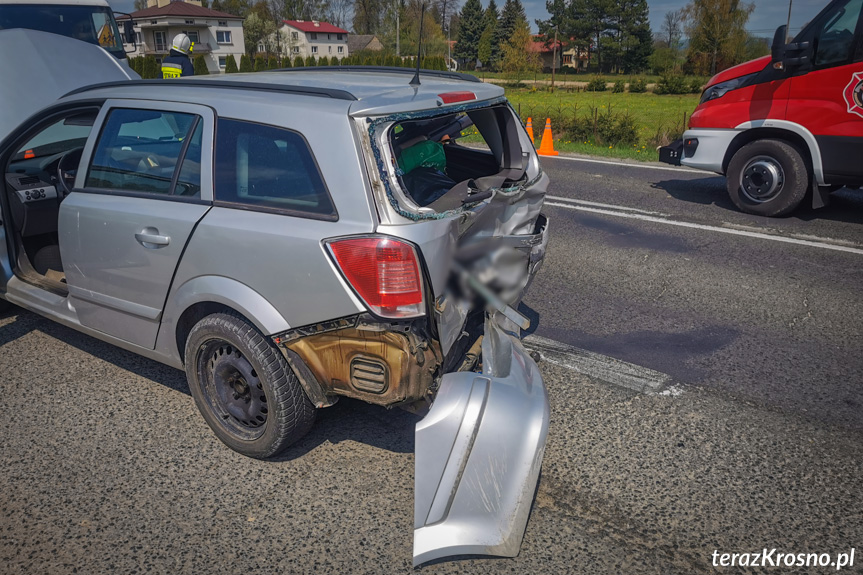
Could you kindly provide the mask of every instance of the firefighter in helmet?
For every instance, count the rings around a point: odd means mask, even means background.
[[[194,68],[189,55],[192,46],[189,38],[185,33],[180,33],[174,37],[171,49],[169,55],[163,60],[161,65],[162,73],[164,79],[170,79],[194,75]]]

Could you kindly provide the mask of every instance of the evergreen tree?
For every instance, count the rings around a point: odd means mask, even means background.
[[[157,72],[160,71],[158,67],[154,56],[149,55],[144,57],[142,68],[142,73],[141,75],[143,79],[153,79],[157,78]]]
[[[527,17],[523,6],[520,0],[506,0],[498,24],[498,45],[502,47],[512,39],[517,29],[527,25]],[[528,25],[528,35],[530,34]]]
[[[254,70],[251,60],[248,55],[244,54],[241,57],[239,71],[243,73],[249,72],[253,72]]]
[[[502,46],[502,55],[501,68],[510,78],[519,81],[528,74],[537,71],[540,67],[539,54],[528,49],[533,39],[526,18],[517,17],[514,22],[513,33]]]
[[[484,60],[481,55],[479,58],[482,62],[485,68],[495,68],[500,58],[500,45],[498,35],[498,26],[499,14],[495,0],[489,0],[489,4],[483,15],[483,34],[480,38],[480,46],[483,42],[483,35],[487,37],[489,52]]]
[[[275,57],[271,56],[268,60],[267,65],[267,69],[271,70],[280,68],[279,67],[279,59]]]
[[[207,67],[206,62],[203,55],[196,55],[193,61],[194,74],[195,76],[208,75],[209,71]]]
[[[454,57],[466,60],[466,69],[473,69],[478,55],[479,42],[483,32],[483,12],[480,0],[467,0],[459,16],[459,24],[458,39],[454,51]]]
[[[294,58],[293,67],[298,68],[305,67],[305,60],[299,55]]]
[[[316,65],[316,61],[314,55],[310,55],[306,58],[305,62],[305,66],[308,67],[313,67]]]
[[[259,56],[255,58],[254,69],[253,67],[254,72],[260,72],[266,69],[266,60],[262,57]]]
[[[237,66],[236,57],[229,54],[226,58],[225,74],[236,73],[239,71]]]
[[[289,56],[285,56],[285,57],[281,59],[281,64],[279,65],[283,68],[291,68],[292,66],[292,62],[290,57]]]

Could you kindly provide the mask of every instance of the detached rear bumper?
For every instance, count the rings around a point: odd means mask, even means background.
[[[483,373],[463,372],[447,374],[443,378],[436,398],[428,415],[416,425],[414,565],[449,556],[470,554],[516,556],[520,548],[539,474],[548,430],[549,408],[546,391],[536,364],[525,351],[518,338],[505,332],[498,324],[506,324],[506,320],[486,319],[483,344]]]

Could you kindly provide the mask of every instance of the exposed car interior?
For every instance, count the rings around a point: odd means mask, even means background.
[[[391,149],[398,165],[399,178],[404,190],[417,205],[441,211],[459,207],[469,198],[478,199],[477,192],[482,193],[493,187],[506,187],[522,179],[525,172],[527,157],[522,151],[512,114],[504,105],[424,119],[404,121],[394,124],[390,131]]]
[[[60,204],[72,189],[83,149],[99,110],[95,107],[70,111],[53,118],[46,124],[36,128],[11,158],[5,169],[6,192],[14,234],[12,239],[18,250],[17,266],[20,274],[50,289],[65,291],[65,281],[58,240],[58,217]]]

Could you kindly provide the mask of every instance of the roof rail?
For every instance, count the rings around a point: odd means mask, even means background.
[[[181,79],[161,80],[157,79],[116,81],[90,85],[68,92],[64,97],[99,89],[112,87],[149,86],[173,87],[180,86],[207,87],[215,88],[279,92],[352,101],[357,101],[356,97],[348,91],[336,89],[254,82],[225,80],[193,80],[179,78]]]
[[[412,75],[416,72],[414,68],[407,68],[386,66],[337,65],[339,66],[324,66],[285,68],[266,70],[268,72],[316,71],[329,72],[338,71],[345,72],[367,72],[390,73],[396,73],[408,75]],[[480,83],[482,82],[477,76],[463,73],[446,71],[421,69],[420,74],[426,76],[433,76],[442,78]]]

